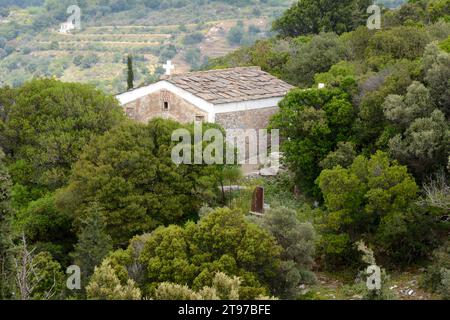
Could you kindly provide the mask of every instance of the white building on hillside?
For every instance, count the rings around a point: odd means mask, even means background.
[[[62,23],[60,27],[59,33],[66,34],[70,33],[70,31],[75,30],[75,24],[74,26],[73,22],[64,22],[66,23]]]

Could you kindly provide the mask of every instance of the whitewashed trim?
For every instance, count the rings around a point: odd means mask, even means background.
[[[270,98],[255,100],[246,101],[216,105],[215,106],[215,114],[229,113],[243,111],[262,109],[274,107],[277,107],[279,102],[285,97],[276,97],[274,98]]]
[[[121,94],[116,96],[116,98],[122,106],[159,91],[162,90],[167,90],[183,99],[184,99],[196,107],[208,113],[208,122],[213,123],[215,122],[215,110],[214,105],[210,103],[205,100],[198,97],[185,90],[178,87],[166,81],[159,81],[159,82],[143,87]]]
[[[277,107],[279,102],[285,97],[278,97],[229,103],[215,105],[201,98],[196,96],[189,92],[172,84],[172,83],[163,80],[153,84],[130,91],[116,96],[116,98],[122,106],[159,91],[162,90],[167,90],[184,99],[193,105],[208,113],[208,122],[215,123],[215,115],[218,114],[228,113]]]

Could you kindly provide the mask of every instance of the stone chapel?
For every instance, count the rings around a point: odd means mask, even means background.
[[[267,127],[270,119],[278,110],[278,104],[293,87],[281,80],[263,71],[258,67],[240,67],[228,69],[194,72],[181,75],[165,76],[158,82],[117,95],[116,97],[130,118],[145,123],[156,117],[175,120],[182,123],[197,121],[216,123],[220,125],[225,129],[263,129]]]

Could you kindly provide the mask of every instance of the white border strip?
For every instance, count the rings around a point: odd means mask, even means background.
[[[217,114],[228,113],[253,110],[269,108],[278,106],[278,103],[285,97],[276,97],[274,98],[268,98],[257,100],[244,101],[240,102],[230,103],[215,105],[215,113]]]

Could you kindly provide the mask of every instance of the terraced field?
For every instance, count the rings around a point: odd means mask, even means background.
[[[199,67],[209,59],[227,54],[241,45],[249,43],[234,44],[228,39],[230,30],[242,21],[247,42],[251,43],[257,39],[268,37],[271,23],[274,18],[274,12],[282,12],[292,1],[286,0],[286,6],[278,8],[266,7],[255,16],[251,7],[237,8],[220,5],[207,5],[199,12],[194,11],[193,7],[188,7],[184,10],[170,10],[170,13],[157,11],[148,16],[139,17],[128,21],[120,13],[109,19],[103,17],[97,21],[83,21],[82,30],[69,34],[61,34],[57,25],[19,43],[13,53],[0,61],[0,84],[16,86],[33,77],[54,77],[67,81],[90,83],[110,93],[123,92],[126,88],[126,58],[129,54],[133,55],[135,82],[136,86],[156,81],[163,72],[162,66],[169,58],[176,65],[174,73],[182,73]],[[26,12],[20,10],[11,15],[11,19],[19,18],[24,24],[27,20]]]

